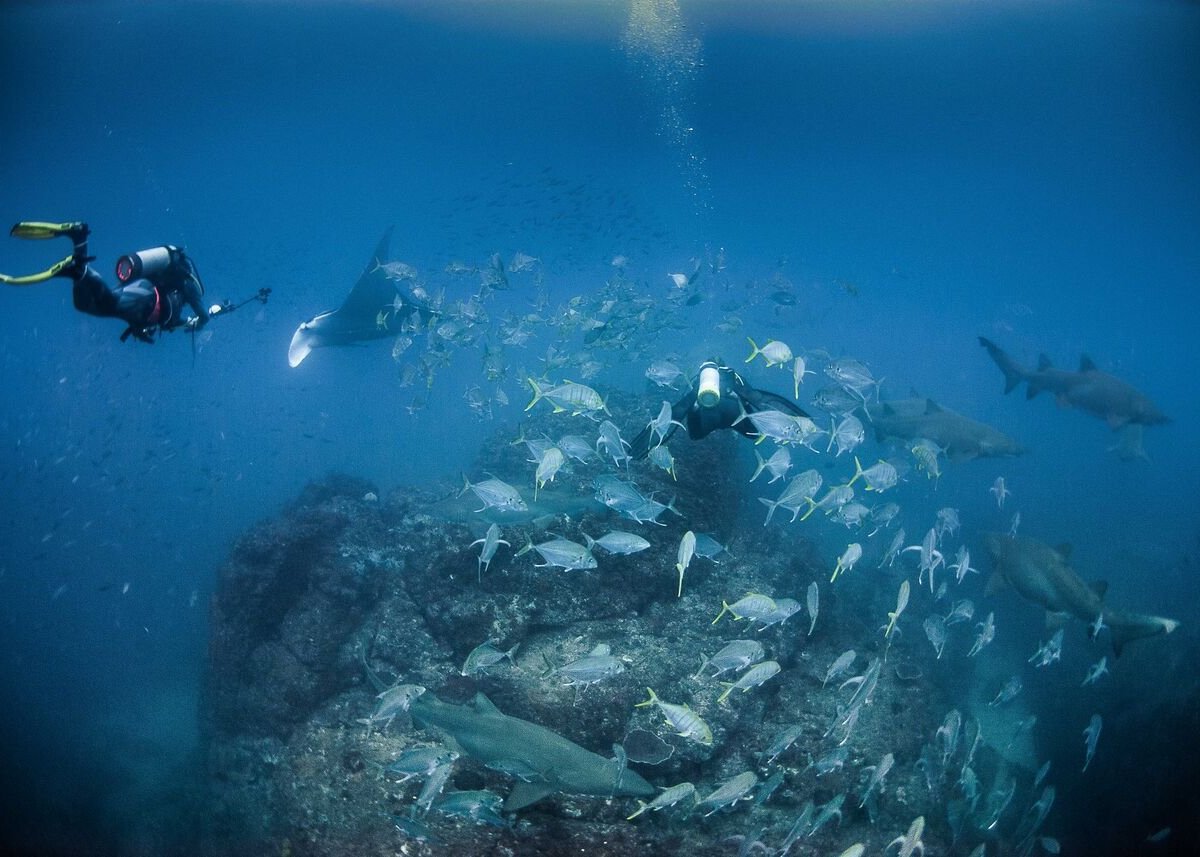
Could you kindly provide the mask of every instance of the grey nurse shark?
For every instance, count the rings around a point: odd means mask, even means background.
[[[865,411],[875,429],[877,441],[893,438],[904,440],[929,439],[944,449],[947,457],[953,461],[965,461],[982,457],[999,457],[1020,455],[1026,451],[1017,441],[999,430],[944,407],[929,398],[918,397],[868,404]]]
[[[1104,420],[1115,430],[1130,424],[1155,425],[1170,422],[1150,398],[1130,384],[1110,374],[1100,371],[1087,355],[1081,357],[1078,372],[1054,367],[1046,355],[1041,355],[1036,370],[1023,367],[994,343],[980,336],[979,341],[1004,374],[1006,395],[1023,382],[1027,384],[1026,397],[1032,399],[1044,390],[1054,395],[1059,405],[1075,407],[1087,411]]]
[[[1090,624],[1094,628],[1108,628],[1115,653],[1119,656],[1124,646],[1132,640],[1174,632],[1180,623],[1176,620],[1113,609],[1104,603],[1107,584],[1102,581],[1086,583],[1070,565],[1070,547],[1065,545],[1056,548],[1032,538],[998,533],[984,533],[983,538],[993,563],[994,573],[988,584],[989,595],[1004,583],[1012,586],[1022,597],[1043,607],[1051,614],[1072,616]]]
[[[531,774],[517,783],[503,804],[504,811],[516,811],[556,792],[600,796],[648,796],[657,790],[641,776],[614,759],[607,759],[540,725],[504,714],[482,693],[477,693],[471,702],[461,705],[446,703],[426,692],[411,704],[410,713],[419,725],[436,728],[447,734],[462,751],[486,765],[512,765]]]

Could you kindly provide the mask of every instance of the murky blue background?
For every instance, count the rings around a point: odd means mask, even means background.
[[[866,360],[892,397],[916,390],[1013,433],[1034,451],[1020,460],[951,467],[930,507],[953,501],[970,528],[1004,527],[985,489],[1005,474],[1027,533],[1075,544],[1076,566],[1111,582],[1110,600],[1185,620],[1177,645],[1194,651],[1197,583],[1183,574],[1185,556],[1197,550],[1195,324],[1200,273],[1200,7],[1193,3],[921,4],[733,3],[154,3],[6,3],[0,13],[0,221],[87,219],[102,272],[118,254],[166,242],[187,246],[214,298],[242,299],[270,286],[271,302],[214,322],[197,352],[180,332],[151,347],[118,341],[121,325],[74,312],[66,280],[0,293],[0,673],[6,778],[25,793],[27,816],[116,834],[196,745],[195,707],[205,660],[206,606],[218,568],[238,533],[331,469],[368,477],[381,486],[455,481],[496,423],[478,423],[461,399],[480,374],[478,349],[458,354],[428,392],[401,388],[386,344],[318,352],[297,370],[287,368],[286,345],[297,323],[341,302],[386,226],[396,224],[393,255],[433,275],[454,259],[480,264],[493,252],[540,256],[552,303],[599,288],[620,253],[650,295],[667,297],[670,273],[724,247],[733,283],[762,283],[781,271],[802,296],[797,308],[743,312],[747,333]],[[1041,352],[1072,369],[1082,352],[1150,394],[1175,422],[1146,432],[1150,463],[1118,461],[1107,426],[1085,415],[1002,394],[1002,377],[975,342],[982,333],[1029,363]],[[741,361],[745,337],[714,334],[721,302],[713,299],[683,316],[693,334],[663,351],[693,361],[717,352]],[[24,274],[60,257],[66,245],[3,240],[0,271]],[[641,390],[640,367],[600,375],[594,385]],[[526,393],[514,376],[502,420],[515,428]],[[790,378],[755,369],[754,381],[789,390]],[[504,293],[503,306],[521,309],[531,294]],[[534,348],[513,360],[536,372]]]

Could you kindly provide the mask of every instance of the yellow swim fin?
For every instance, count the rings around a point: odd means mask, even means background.
[[[56,223],[32,221],[25,221],[15,224],[10,230],[10,236],[33,240],[41,240],[62,237],[69,237],[77,248],[86,241],[90,231],[85,222],[72,222]],[[29,275],[15,276],[0,273],[0,283],[15,286],[24,286],[40,283],[59,275],[79,261],[74,252],[43,271]]]
[[[86,237],[89,231],[86,223],[78,222],[55,223],[32,221],[25,221],[16,223],[10,230],[10,236],[33,240],[49,239],[59,237]]]
[[[31,285],[43,282],[57,276],[75,262],[74,254],[67,256],[44,271],[34,274],[19,276],[12,276],[0,273],[0,283],[15,286],[22,286]]]

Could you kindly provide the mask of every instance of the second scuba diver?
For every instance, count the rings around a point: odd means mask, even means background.
[[[807,413],[783,396],[751,387],[734,370],[715,361],[707,361],[701,365],[699,373],[689,392],[673,405],[671,413],[672,424],[661,437],[660,443],[666,443],[680,425],[685,426],[691,439],[698,440],[717,430],[732,428],[747,437],[757,439],[760,435],[750,420],[742,418],[747,414],[767,410],[778,411],[795,416],[808,417]],[[653,429],[648,425],[631,443],[630,454],[633,459],[643,459],[650,452]]]

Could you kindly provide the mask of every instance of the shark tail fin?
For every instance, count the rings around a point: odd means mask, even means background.
[[[1181,624],[1176,620],[1153,616],[1126,615],[1109,614],[1108,621],[1115,656],[1119,658],[1124,647],[1130,641],[1146,637],[1172,633]]]
[[[989,355],[1001,370],[1005,378],[1005,394],[1009,393],[1028,377],[1029,373],[1015,362],[1010,356],[989,339],[981,336],[978,341],[987,350]]]

